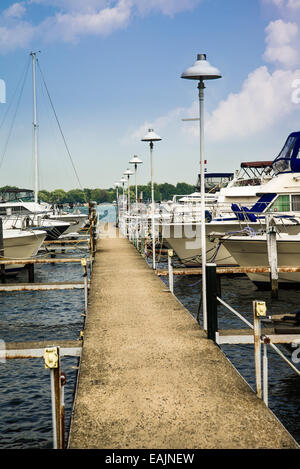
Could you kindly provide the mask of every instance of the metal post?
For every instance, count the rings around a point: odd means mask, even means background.
[[[207,338],[216,342],[216,333],[218,330],[217,303],[217,290],[218,290],[216,270],[216,264],[206,264],[207,286]]]
[[[173,279],[173,268],[172,263],[173,251],[174,250],[170,249],[168,251],[168,264],[169,282],[169,289],[172,294],[173,294],[174,290],[173,284],[174,286]]]
[[[0,259],[4,257],[4,249],[3,232],[3,226],[2,219],[0,216]],[[4,283],[5,281],[5,264],[1,264],[0,269],[1,282]]]
[[[264,348],[263,361],[263,398],[266,405],[267,407],[268,405],[268,363],[267,348],[267,344],[264,340],[263,350]]]
[[[84,279],[84,286],[85,302],[85,306],[84,313],[87,314],[88,308],[88,281],[87,264],[86,259],[82,259],[81,262],[82,267],[83,265],[84,273],[83,275]]]
[[[152,224],[151,222],[152,240],[152,268],[156,270],[155,249],[155,225],[154,214],[155,210],[154,199],[154,192],[153,171],[153,143],[151,140],[150,145],[150,154],[151,174],[151,197],[152,201],[151,208],[151,216]]]
[[[53,449],[62,449],[62,438],[63,438],[61,430],[61,371],[60,366],[59,347],[52,347],[46,349],[44,354],[45,368],[50,368],[51,388],[51,396],[52,414],[53,436]]]
[[[262,397],[262,388],[261,383],[262,379],[261,366],[261,329],[260,316],[266,316],[266,306],[265,302],[253,301],[253,313],[254,325],[253,323],[254,329],[254,347],[255,363],[256,385],[257,396],[261,399]]]
[[[276,232],[275,228],[272,224],[272,219],[270,220],[266,216],[266,226],[267,230],[266,231],[268,254],[268,258],[270,269],[271,293],[271,298],[278,298],[278,262],[277,253]]]
[[[31,52],[32,62],[32,73],[33,95],[33,119],[34,141],[34,145],[35,167],[35,183],[34,200],[36,204],[38,201],[38,154],[37,131],[38,127],[37,122],[37,110],[36,87],[36,53]]]
[[[203,80],[201,79],[198,86],[199,92],[199,113],[200,135],[200,168],[201,190],[201,245],[202,267],[202,299],[203,321],[203,326],[204,330],[207,330],[207,310],[206,287],[206,238],[205,215],[205,189],[204,166],[204,100],[204,93],[205,85]]]

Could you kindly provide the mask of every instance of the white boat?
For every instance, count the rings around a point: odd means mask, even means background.
[[[260,189],[258,195],[262,198],[269,198],[268,206],[260,213],[252,209],[249,212],[241,210],[239,216],[247,217],[247,214],[258,219],[267,215],[273,213],[275,221],[280,219],[288,221],[286,233],[277,234],[278,266],[296,267],[300,266],[300,232],[296,233],[298,227],[297,220],[300,214],[300,132],[294,132],[288,137],[282,150],[273,163],[273,167],[275,175],[270,182]],[[256,236],[239,236],[232,234],[223,238],[222,242],[225,247],[231,254],[239,265],[243,266],[264,265],[268,266],[269,264],[266,258],[267,248],[266,235]],[[300,277],[299,273],[288,273],[284,274],[280,274],[280,283],[299,283]],[[249,274],[249,278],[258,285],[266,281],[266,275],[262,274]],[[297,222],[290,228],[289,223],[293,223],[293,219]]]
[[[293,132],[287,139],[282,150],[272,164],[274,175],[265,177],[262,172],[263,178],[259,185],[248,184],[246,179],[238,182],[234,180],[225,188],[220,190],[218,201],[213,210],[207,210],[206,234],[207,238],[207,259],[215,262],[219,265],[235,265],[236,261],[227,249],[225,244],[214,253],[214,249],[218,249],[218,244],[211,241],[211,233],[242,232],[246,229],[251,229],[256,232],[263,231],[266,226],[265,218],[266,214],[274,212],[280,222],[281,232],[286,232],[292,235],[300,234],[300,161],[298,157],[300,146],[300,132]],[[183,220],[183,223],[165,224],[165,238],[170,246],[174,249],[180,259],[185,265],[194,266],[201,263],[201,226],[200,221],[191,223]],[[230,201],[230,212],[225,212],[224,203]]]
[[[0,202],[0,215],[2,219],[3,225],[6,229],[13,228],[24,229],[29,228],[32,230],[42,230],[47,232],[46,240],[54,240],[61,236],[70,227],[70,223],[66,221],[51,219],[47,211],[45,211],[43,206],[34,202],[25,202],[19,201],[17,202]]]
[[[257,193],[260,189],[269,183],[272,178],[271,174],[272,170],[270,161],[242,163],[241,168],[227,185],[213,194],[206,194],[205,204],[206,230],[207,261],[212,261],[220,265],[236,265],[235,261],[224,246],[210,240],[210,235],[215,232],[224,233],[231,231],[242,231],[250,226],[256,229],[263,229],[264,223],[263,219],[257,219],[242,218],[235,208],[239,211],[238,203],[242,206],[258,203],[260,210],[265,209],[268,203],[268,196],[260,197]],[[196,266],[201,264],[201,197],[198,193],[198,199],[194,198],[193,203],[187,198],[181,199],[181,209],[179,204],[170,211],[169,218],[162,217],[160,228],[162,237],[176,253],[182,263],[188,266]]]
[[[28,259],[36,255],[46,237],[47,233],[44,231],[37,230],[33,231],[17,229],[3,229],[3,237],[4,257],[0,259],[9,261],[16,260]],[[16,273],[24,267],[24,264],[11,264],[5,266],[5,272],[11,274]]]
[[[269,267],[268,252],[266,234],[261,235],[245,236],[231,236],[226,239],[226,237],[222,238],[222,242],[233,257],[238,265],[242,267]],[[277,255],[278,261],[278,267],[300,267],[300,234],[296,235],[291,235],[286,233],[276,234]],[[278,279],[279,285],[286,286],[300,284],[300,272],[278,272]],[[247,275],[254,284],[260,288],[269,287],[270,283],[270,273],[247,273]]]

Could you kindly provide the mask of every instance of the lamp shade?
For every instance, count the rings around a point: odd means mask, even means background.
[[[120,181],[121,184],[122,182],[122,184],[128,181],[127,180],[125,177],[122,177]]]
[[[119,182],[115,182],[114,185],[116,188],[120,186],[120,183]]]
[[[126,169],[128,170],[124,171],[123,175],[124,173],[124,175],[129,177],[134,174],[130,169]]]
[[[146,141],[150,142],[163,140],[161,138],[161,137],[156,134],[153,130],[154,129],[148,129],[148,134],[147,134],[140,140],[142,141]]]
[[[131,164],[141,164],[144,162],[140,159],[139,159],[137,155],[134,155],[132,159],[128,162]]]
[[[209,62],[206,59],[206,54],[198,54],[197,59],[193,66],[187,69],[182,73],[181,78],[189,79],[194,80],[208,80],[221,78],[220,71],[215,67],[211,66]]]

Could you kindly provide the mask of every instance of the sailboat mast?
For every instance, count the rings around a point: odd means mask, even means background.
[[[34,141],[34,165],[35,169],[34,174],[35,174],[34,195],[34,200],[37,204],[38,200],[38,189],[39,191],[38,182],[38,145],[37,132],[38,128],[37,121],[37,109],[36,86],[36,53],[31,52],[32,62],[32,71],[33,93],[33,119]]]

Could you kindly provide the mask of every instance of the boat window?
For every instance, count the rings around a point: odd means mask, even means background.
[[[284,172],[287,172],[291,170],[291,165],[290,167],[292,153],[296,142],[297,141],[297,137],[289,137],[281,152],[275,160],[273,164],[273,168],[275,173],[276,174]]]
[[[292,210],[295,211],[300,211],[300,195],[292,195],[292,202],[291,200],[292,204],[291,204],[292,206]]]
[[[290,211],[290,200],[289,195],[279,195],[275,200],[269,207],[267,210],[267,212],[283,212]]]

